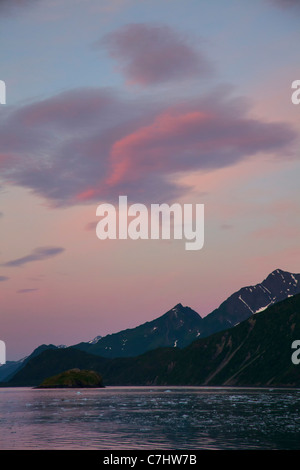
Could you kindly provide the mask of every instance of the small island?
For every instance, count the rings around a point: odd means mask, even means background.
[[[45,379],[39,386],[35,387],[39,389],[44,388],[104,388],[103,381],[101,375],[94,371],[90,370],[82,370],[75,368],[63,372],[59,374]]]

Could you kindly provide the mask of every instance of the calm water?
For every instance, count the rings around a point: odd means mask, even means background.
[[[136,450],[143,449],[153,450],[166,449],[186,450],[197,449],[300,449],[300,390],[256,389],[221,389],[181,387],[162,388],[158,387],[109,387],[104,389],[62,390],[37,390],[28,388],[0,389],[0,449],[99,449],[103,450],[132,449]]]

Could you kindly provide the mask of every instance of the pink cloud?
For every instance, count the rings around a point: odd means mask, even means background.
[[[213,95],[187,102],[170,105],[165,102],[157,103],[143,99],[136,101],[125,99],[107,90],[89,89],[80,89],[58,95],[48,99],[18,108],[0,118],[0,136],[1,174],[3,181],[29,188],[58,206],[97,201],[104,199],[111,200],[123,193],[146,202],[154,197],[160,200],[169,200],[183,193],[185,189],[167,178],[177,172],[191,172],[228,167],[260,152],[270,152],[281,157],[285,148],[295,139],[296,135],[291,126],[283,123],[269,123],[247,117],[248,110],[243,103],[232,99],[223,92],[222,96]]]
[[[187,38],[165,25],[137,24],[129,24],[116,31],[105,36],[104,39],[96,43],[95,46],[106,45],[111,56],[122,64],[121,69],[130,83],[136,83],[143,86],[156,84],[176,79],[195,77],[208,77],[212,72],[212,66],[204,56]]]
[[[108,180],[109,184],[115,185],[122,181],[133,181],[141,178],[147,174],[160,174],[184,171],[188,169],[210,169],[228,166],[248,156],[261,151],[271,151],[282,146],[283,129],[281,124],[267,124],[232,113],[224,104],[220,104],[219,108],[209,110],[205,104],[198,103],[195,105],[185,106],[181,109],[169,109],[158,115],[150,125],[141,127],[114,144],[111,151],[112,174]]]

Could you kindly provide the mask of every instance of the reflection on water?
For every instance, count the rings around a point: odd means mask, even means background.
[[[108,387],[104,389],[60,390],[42,390],[26,388],[0,388],[0,449],[100,449],[105,450],[130,449],[139,450],[178,449],[300,449],[300,390],[211,388],[175,387]]]

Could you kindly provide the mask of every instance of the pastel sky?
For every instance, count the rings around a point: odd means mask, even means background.
[[[72,344],[133,327],[156,318],[180,302],[193,308],[202,316],[207,315],[232,293],[242,286],[256,284],[277,268],[300,273],[300,201],[300,107],[291,103],[291,83],[299,78],[300,0],[143,0],[1,0],[0,7],[0,78],[6,85],[6,105],[0,105],[0,338],[6,342],[7,359],[16,360],[29,354],[40,344]],[[183,240],[99,240],[96,235],[96,208],[101,203],[118,204],[119,195],[127,195],[130,203],[200,203],[205,205],[205,240],[203,250],[186,252]]]

